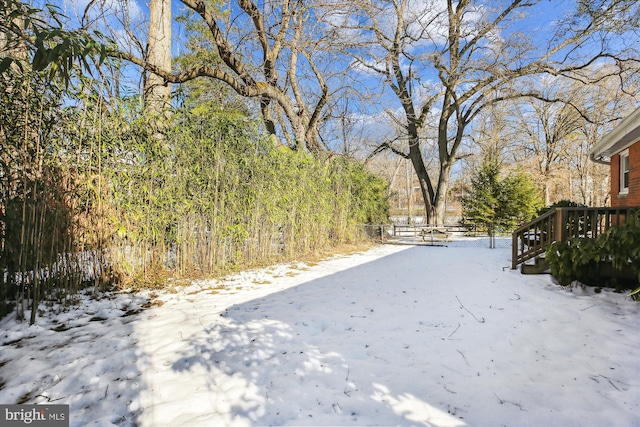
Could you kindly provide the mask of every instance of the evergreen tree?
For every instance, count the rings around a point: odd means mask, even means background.
[[[492,226],[504,229],[513,229],[520,223],[527,221],[533,218],[542,203],[540,195],[529,177],[521,171],[512,172],[505,176],[501,177],[501,166],[497,161],[489,160],[484,162],[471,179],[471,190],[462,200],[463,208],[463,219],[465,223],[483,227],[488,227]]]

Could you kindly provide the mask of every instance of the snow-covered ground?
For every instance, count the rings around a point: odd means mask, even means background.
[[[220,281],[203,282],[158,296],[121,294],[97,301],[86,298],[78,309],[44,317],[31,327],[6,318],[1,322],[0,403],[69,403],[72,426],[193,426],[298,425],[357,426],[370,425],[467,426],[640,426],[640,305],[621,294],[557,287],[548,275],[526,276],[510,269],[510,248],[491,249],[472,241],[460,241],[444,247],[404,246],[379,246],[365,253],[334,258],[314,265],[299,263],[246,272]]]

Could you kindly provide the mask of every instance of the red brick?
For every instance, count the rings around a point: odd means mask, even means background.
[[[633,207],[640,206],[640,141],[636,141],[633,145],[629,147],[629,193],[625,195],[619,195],[620,184],[619,167],[619,154],[614,155],[611,159],[610,174],[611,172],[611,207]]]

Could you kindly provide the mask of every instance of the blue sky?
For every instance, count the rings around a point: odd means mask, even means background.
[[[352,74],[351,88],[359,92],[378,87],[374,92],[382,95],[374,102],[363,104],[351,99],[350,106],[357,108],[351,117],[354,121],[360,121],[370,139],[389,138],[394,132],[385,121],[389,113],[400,112],[400,104],[388,88],[380,88],[380,81],[371,74],[362,70]],[[511,26],[504,29],[501,35],[505,37],[514,32],[523,32],[528,41],[542,46],[549,31],[553,30],[555,21],[572,5],[572,1],[554,1],[544,0],[535,6],[527,10],[527,18],[516,22]],[[108,0],[104,3],[113,14],[129,19],[135,34],[143,40],[148,12],[147,3],[137,0]],[[59,5],[64,13],[70,18],[70,26],[77,23],[90,0],[56,0],[52,3]],[[175,56],[183,52],[184,30],[181,24],[174,22],[173,31],[173,50]],[[427,86],[429,82],[437,82],[437,77],[433,70],[415,65],[414,71]],[[133,66],[126,73],[130,88],[133,92],[140,81],[138,72]],[[117,20],[112,17],[108,20],[114,31],[114,35],[123,39],[126,37]],[[173,0],[172,7],[174,18],[186,9],[179,0]],[[411,13],[415,14],[428,0],[413,0]],[[339,68],[347,64],[349,59],[343,58],[333,64],[331,68]],[[427,45],[418,45],[411,53],[418,54]],[[231,7],[232,14],[238,9]],[[127,14],[123,13],[125,3]],[[443,0],[434,0],[442,4]],[[486,2],[491,5],[496,2]]]

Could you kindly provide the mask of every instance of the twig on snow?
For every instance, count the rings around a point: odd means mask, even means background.
[[[467,366],[470,366],[465,356],[460,350],[456,350],[462,357],[465,362]]]
[[[459,322],[458,325],[456,329],[449,335],[449,338],[455,334],[460,327],[461,325]]]
[[[629,385],[625,383],[618,380],[613,379],[608,377],[601,374],[599,374],[599,376],[605,379],[618,391],[627,390],[626,388],[622,388],[622,390],[618,387],[614,384],[614,381],[624,386],[626,386],[628,387]],[[593,377],[589,377],[591,378],[595,380]]]
[[[522,411],[528,411],[522,407],[522,405],[517,403],[501,399],[496,393],[493,393],[494,395],[498,400],[500,404],[503,404],[508,403],[513,405],[517,407]]]
[[[483,316],[481,320],[480,320],[470,311],[461,303],[460,299],[456,296],[456,298],[462,308],[470,314],[471,314],[474,319],[478,322],[481,323],[485,323],[485,320]]]
[[[199,318],[199,322],[206,333],[210,333],[210,330],[203,324],[202,319],[203,316],[202,316]]]
[[[622,391],[612,382],[613,381],[609,379],[608,382],[618,391]]]
[[[443,386],[445,390],[446,391],[452,394],[457,394],[457,392],[453,391],[449,389],[448,389],[446,385],[443,385]]]
[[[36,397],[42,397],[47,399],[47,403],[55,402],[66,398],[66,396],[61,397],[54,399],[53,399],[50,397],[45,395],[40,394],[35,396]]]

